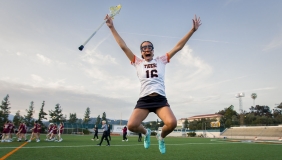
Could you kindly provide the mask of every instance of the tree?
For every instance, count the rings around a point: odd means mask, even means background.
[[[90,118],[90,109],[91,108],[87,107],[84,115],[84,123],[88,124],[87,123],[89,122]]]
[[[26,108],[27,114],[28,115],[24,115],[24,121],[25,121],[27,126],[32,126],[34,122],[33,118],[34,110],[34,102],[32,101],[31,100],[30,105],[28,111]]]
[[[76,113],[70,113],[70,117],[68,121],[68,122],[72,124],[76,123],[78,119],[76,115]]]
[[[57,104],[55,105],[55,109],[54,111],[52,110],[49,111],[49,115],[51,120],[49,120],[50,122],[59,123],[62,121],[64,121],[64,118],[62,113],[62,109],[60,105],[61,104]]]
[[[47,114],[48,113],[44,112],[45,101],[43,101],[43,102],[38,115],[38,122],[41,126],[41,132],[43,133],[44,132],[46,128],[45,125],[44,126],[42,121],[43,119],[47,120],[47,118],[45,117]]]
[[[38,119],[38,123],[42,124],[40,125],[43,126],[42,120],[45,119],[45,120],[48,118],[44,117],[48,114],[45,112],[44,111],[45,101],[43,101],[41,108],[39,112]]]
[[[192,130],[197,130],[198,128],[198,121],[196,120],[192,121],[189,123],[189,129]]]
[[[276,107],[282,109],[282,102]]]
[[[271,111],[269,107],[268,106],[264,106],[256,105],[253,110],[253,112],[254,112],[256,116],[263,116],[272,117]]]
[[[99,114],[98,117],[96,119],[96,123],[94,124],[99,125],[101,123],[101,119]]]
[[[7,94],[2,101],[1,105],[0,106],[0,126],[3,126],[6,121],[8,121],[8,117],[10,113],[10,108],[12,107],[9,107],[10,103],[9,102],[9,95]]]
[[[15,115],[13,119],[13,122],[15,126],[19,126],[19,125],[23,119],[23,118],[20,114],[20,110],[18,110]]]
[[[184,128],[188,129],[188,127],[189,123],[187,119],[185,119],[184,124]]]
[[[108,121],[107,123],[106,113],[104,112],[103,112],[102,119],[102,121],[105,120],[107,125]]]
[[[227,108],[223,108],[225,109],[220,111],[217,113],[223,115],[220,120],[220,124],[224,125],[224,127],[231,127],[231,125],[233,125],[237,123],[238,122],[233,121],[235,120],[235,116],[236,117],[239,117],[238,113],[234,110],[234,106],[232,105]],[[239,118],[236,118],[237,119]]]

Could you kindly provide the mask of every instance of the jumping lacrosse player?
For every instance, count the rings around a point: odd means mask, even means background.
[[[120,47],[124,52],[130,61],[132,65],[136,68],[138,77],[140,81],[141,85],[140,95],[136,105],[128,121],[127,125],[129,130],[137,133],[141,132],[145,135],[144,142],[144,147],[149,149],[150,143],[150,137],[151,133],[150,129],[146,129],[142,126],[141,122],[147,117],[150,112],[154,112],[164,123],[161,133],[158,133],[157,137],[159,145],[159,150],[163,155],[166,151],[164,139],[168,134],[172,132],[177,125],[177,121],[170,107],[166,98],[164,78],[165,76],[165,68],[166,64],[170,62],[171,58],[179,51],[183,48],[186,43],[193,34],[198,29],[201,24],[201,20],[195,16],[193,20],[193,26],[191,30],[178,42],[174,48],[165,54],[163,52],[163,55],[154,59],[154,48],[153,44],[149,41],[145,41],[141,43],[140,47],[141,53],[141,58],[137,57],[128,47],[124,41],[120,36],[116,30],[113,24],[112,18],[107,15],[105,19],[107,20],[106,23],[113,35],[113,36]]]

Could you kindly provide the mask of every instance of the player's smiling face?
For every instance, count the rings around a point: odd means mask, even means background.
[[[154,55],[153,52],[154,54],[154,49],[153,45],[149,42],[144,42],[141,46],[141,52],[142,56],[146,61],[150,61],[152,60]]]

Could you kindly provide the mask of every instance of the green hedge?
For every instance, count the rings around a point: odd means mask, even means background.
[[[187,135],[189,137],[195,137],[196,135],[196,133],[194,132],[188,132]]]

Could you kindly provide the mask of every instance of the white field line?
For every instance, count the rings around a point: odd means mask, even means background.
[[[95,145],[85,145],[69,146],[39,146],[27,147],[23,147],[20,149],[39,148],[72,148],[87,147],[107,147],[106,144],[103,146],[104,145],[99,146]],[[166,146],[175,145],[194,145],[198,144],[200,145],[209,144],[213,145],[214,144],[220,144],[235,143],[233,142],[218,142],[216,143],[189,143],[173,144],[166,144]],[[109,147],[126,147],[139,146],[143,146],[143,144],[135,144],[133,145],[112,145]],[[15,148],[19,148],[17,147],[0,147],[0,149],[6,149]],[[151,144],[151,146],[154,145],[159,145],[157,144]]]

